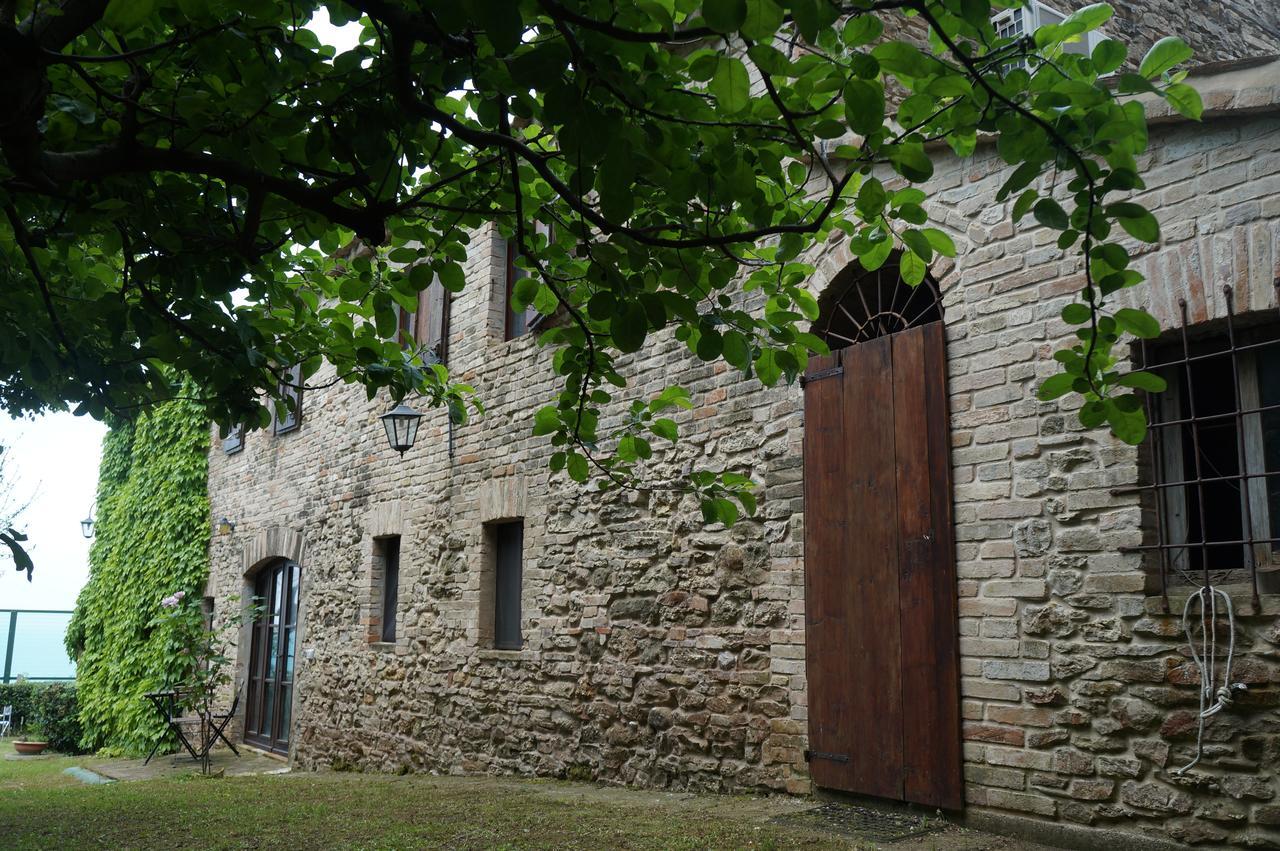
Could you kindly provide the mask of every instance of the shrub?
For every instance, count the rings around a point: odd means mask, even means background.
[[[80,742],[82,735],[76,686],[71,683],[51,683],[40,686],[35,692],[35,716],[42,726],[45,738],[53,749],[65,753],[82,753]]]
[[[82,732],[80,723],[76,687],[73,683],[37,683],[25,680],[13,683],[0,685],[0,706],[12,705],[15,728],[21,730],[38,725],[43,738],[48,741],[52,749],[66,753],[82,753],[80,743]]]

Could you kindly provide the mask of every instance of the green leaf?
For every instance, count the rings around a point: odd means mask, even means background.
[[[642,305],[636,302],[632,302],[624,305],[622,314],[613,318],[610,324],[610,333],[614,343],[621,352],[626,353],[637,351],[642,346],[648,331],[648,317]]]
[[[1041,401],[1051,401],[1060,397],[1071,391],[1076,377],[1066,373],[1058,373],[1044,380],[1037,393],[1037,398]]]
[[[927,227],[920,230],[936,253],[946,257],[955,257],[957,253],[956,247],[951,237],[944,232],[936,228]]]
[[[677,442],[678,434],[677,424],[673,420],[666,418],[660,418],[654,420],[650,425],[650,429],[654,434],[667,440],[673,443]]]
[[[1065,230],[1069,225],[1069,217],[1063,208],[1054,200],[1050,198],[1041,198],[1032,208],[1035,219],[1044,226],[1057,230]]]
[[[1160,39],[1152,46],[1142,60],[1139,67],[1139,74],[1148,80],[1153,79],[1168,71],[1178,64],[1187,60],[1193,55],[1193,51],[1181,38],[1169,36]]]
[[[566,457],[566,469],[571,479],[576,482],[581,483],[586,482],[589,477],[589,471],[588,460],[582,455],[576,452],[569,452]]]
[[[932,160],[924,150],[923,145],[918,142],[904,142],[890,150],[889,155],[894,169],[913,182],[925,182],[932,176],[934,168]]]
[[[109,28],[120,34],[128,34],[142,24],[155,12],[156,0],[110,0],[103,14],[103,23]]]
[[[781,376],[781,370],[777,364],[774,350],[765,348],[761,351],[755,362],[757,376],[764,385],[769,386],[775,385]]]
[[[1127,55],[1127,46],[1121,41],[1108,39],[1104,39],[1096,45],[1091,55],[1091,60],[1097,73],[1106,74],[1113,72],[1123,64]]]
[[[738,31],[742,26],[747,16],[747,5],[746,0],[704,0],[702,7],[703,16],[707,25],[718,32],[725,33],[732,33]]]
[[[856,47],[874,42],[879,38],[883,31],[883,24],[875,14],[868,13],[849,17],[842,31],[842,39],[847,47]]]
[[[1076,325],[1082,324],[1090,321],[1091,316],[1091,312],[1088,306],[1077,302],[1073,302],[1064,307],[1061,314],[1064,321],[1069,324]]]
[[[1159,323],[1149,314],[1142,310],[1130,308],[1123,308],[1116,311],[1114,317],[1116,322],[1121,328],[1138,337],[1148,339],[1158,337],[1160,333]]]
[[[735,57],[721,57],[714,74],[708,85],[708,90],[716,99],[721,109],[730,115],[743,111],[750,103],[750,82],[747,70],[741,61]]]
[[[554,406],[546,406],[536,411],[533,434],[538,436],[553,433],[559,429],[561,423],[558,409]]]
[[[923,280],[927,271],[927,263],[913,251],[907,251],[902,254],[900,260],[900,274],[903,281],[912,286],[919,285]]]
[[[1118,222],[1125,231],[1135,238],[1141,241],[1151,243],[1157,242],[1160,237],[1159,223],[1152,214],[1140,205],[1127,202],[1122,202],[1109,205],[1106,209],[1107,214],[1116,218]]]
[[[740,29],[743,36],[753,41],[760,42],[766,42],[772,40],[776,32],[783,22],[784,18],[784,13],[781,7],[772,0],[746,0],[747,12]]]
[[[1106,419],[1116,437],[1130,445],[1139,445],[1146,436],[1147,426],[1145,411],[1132,395],[1103,400]]]
[[[1183,83],[1176,83],[1167,87],[1163,94],[1167,101],[1182,115],[1197,121],[1201,119],[1203,111],[1203,103],[1199,92],[1189,84]]]
[[[1164,392],[1167,388],[1166,380],[1155,374],[1144,371],[1135,371],[1124,374],[1116,381],[1117,385],[1153,392]]]
[[[871,81],[854,78],[844,88],[844,105],[846,121],[850,129],[861,135],[866,136],[878,130],[883,126],[885,110],[885,102],[883,86],[877,81]]]

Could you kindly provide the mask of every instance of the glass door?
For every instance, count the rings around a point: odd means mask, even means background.
[[[255,601],[262,609],[252,628],[252,635],[245,729],[245,741],[280,754],[288,754],[298,608],[299,566],[291,561],[283,560],[262,569],[255,580]]]

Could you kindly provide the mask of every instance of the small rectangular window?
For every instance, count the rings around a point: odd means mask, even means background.
[[[245,438],[245,427],[243,423],[238,423],[233,425],[226,431],[222,441],[222,448],[226,454],[233,454],[240,451],[244,448]]]
[[[380,640],[384,642],[395,642],[397,635],[396,629],[401,541],[400,536],[391,536],[379,540],[382,557],[382,599]]]
[[[529,277],[529,271],[520,267],[516,262],[521,255],[516,237],[506,239],[505,260],[505,334],[504,339],[509,340],[522,336],[536,329],[547,318],[531,306],[527,306],[521,311],[512,310],[513,295],[516,284],[522,279]],[[554,238],[555,232],[553,226],[540,222],[534,222],[531,231],[526,230],[526,237],[542,238],[537,240],[540,245],[546,247]]]
[[[523,542],[523,520],[499,524],[494,527],[495,559],[494,628],[494,646],[499,649],[518,649],[522,648],[521,613]]]
[[[282,434],[295,430],[300,427],[302,416],[302,380],[301,364],[296,364],[285,371],[278,385],[280,398],[285,399],[286,411],[277,413],[274,430],[275,434]]]
[[[1167,390],[1147,397],[1150,425],[1146,482],[1138,488],[1148,493],[1149,520],[1155,542],[1140,548],[1157,552],[1163,588],[1178,582],[1214,584],[1236,581],[1256,582],[1256,570],[1280,562],[1280,326],[1237,328],[1229,303],[1225,333],[1205,333],[1206,328],[1181,328],[1172,343],[1139,346],[1138,365],[1165,378]]]

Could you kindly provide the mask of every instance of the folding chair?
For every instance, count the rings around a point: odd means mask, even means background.
[[[230,709],[225,714],[221,713],[211,712],[208,721],[212,734],[209,738],[207,749],[211,750],[216,744],[217,740],[221,739],[232,751],[238,757],[239,753],[234,744],[225,736],[224,731],[236,714],[241,696],[241,690],[237,688]]]
[[[12,705],[5,705],[0,713],[0,737],[7,736],[12,728],[12,717],[13,709]]]

